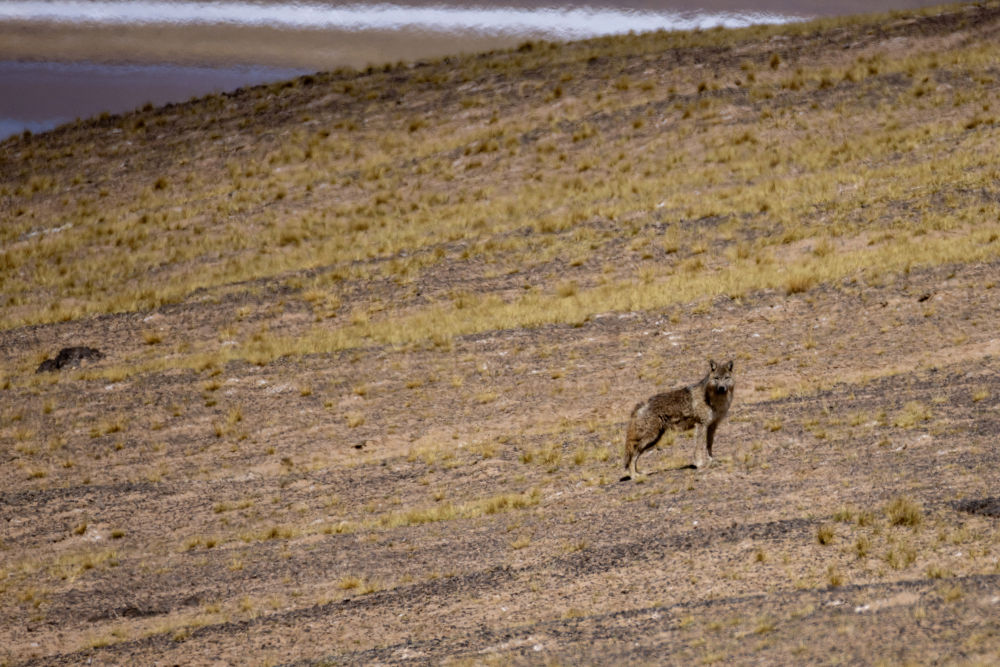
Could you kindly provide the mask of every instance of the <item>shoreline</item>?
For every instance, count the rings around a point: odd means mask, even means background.
[[[487,33],[469,17],[510,12],[507,18],[530,19],[530,10],[542,8],[532,0],[520,0],[511,6],[495,7],[483,2],[453,7],[457,19],[415,27],[279,27],[246,23],[120,23],[113,17],[104,23],[73,23],[62,20],[0,20],[0,87],[6,99],[0,101],[0,140],[24,130],[45,131],[66,122],[105,112],[122,113],[150,102],[162,104],[236,88],[274,82],[301,74],[348,68],[358,69],[507,49],[532,40],[560,42],[583,37],[557,34],[551,17],[541,13],[535,30],[524,23]],[[596,10],[627,18],[632,11],[660,17],[678,16],[677,31],[721,21],[726,17],[771,16],[765,23],[804,19],[805,14],[830,15],[830,8],[789,0],[760,0],[752,10],[734,0],[707,0],[696,5],[683,0],[657,9],[647,0],[633,0],[627,7],[570,5],[566,9],[578,14]],[[66,64],[78,68],[60,77],[47,72],[33,82],[18,72],[32,63],[40,70]],[[115,68],[125,65],[152,68],[166,67],[168,73],[150,72],[148,77],[116,77]],[[275,71],[274,77],[232,76],[240,68]],[[418,2],[412,8],[418,20],[426,10],[440,11],[448,6]],[[884,10],[897,3],[882,1],[868,7],[872,11]],[[353,16],[364,16],[358,5],[341,6]],[[184,68],[199,68],[216,71],[192,74]],[[930,3],[918,0],[903,4],[922,6]],[[670,29],[654,22],[650,29]],[[845,13],[850,7],[838,7],[836,14]],[[323,5],[324,10],[335,11],[337,7]],[[282,3],[264,2],[262,8]],[[160,84],[168,93],[155,89]]]
[[[88,118],[104,112],[124,113],[150,102],[157,105],[245,87],[275,82],[304,74],[348,67],[357,69],[389,63],[424,60],[515,46],[533,36],[444,35],[407,31],[377,31],[283,30],[274,28],[219,26],[141,26],[124,29],[120,26],[96,26],[76,27],[58,24],[0,24],[0,88],[6,92],[0,103],[0,141],[24,131],[45,132],[77,118]],[[32,67],[42,75],[25,77],[20,71]],[[145,69],[147,76],[130,72]]]
[[[58,9],[0,13],[0,60],[69,61],[226,66],[238,64],[302,68],[317,70],[366,66],[468,54],[515,46],[528,40],[565,41],[633,32],[686,30],[797,22],[815,18],[887,12],[897,9],[920,9],[940,4],[935,0],[876,0],[864,3],[855,0],[835,6],[811,0],[757,0],[748,4],[737,0],[674,0],[666,5],[649,0],[630,0],[624,5],[606,1],[590,4],[565,4],[557,11],[538,0],[517,0],[499,5],[477,0],[458,5],[427,0],[412,0],[404,4],[289,4],[290,13],[282,11],[284,2],[259,2],[257,16],[241,16],[238,22],[230,22],[234,9],[207,2],[205,15],[190,8],[195,4],[152,2],[123,14],[70,7],[61,19]]]
[[[316,71],[348,67],[361,68],[372,65],[441,57],[514,46],[526,40],[545,37],[540,33],[486,36],[476,33],[445,33],[414,30],[316,30],[224,25],[75,26],[49,22],[1,22],[0,27],[0,60],[21,61],[154,64],[171,63],[181,65],[226,67],[240,65],[298,68]]]

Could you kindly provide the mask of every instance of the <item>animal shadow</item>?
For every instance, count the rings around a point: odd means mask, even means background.
[[[647,477],[651,477],[655,475],[663,474],[671,472],[686,470],[696,470],[698,467],[693,464],[686,464],[674,467],[670,467],[644,474]],[[631,480],[631,475],[626,474],[618,480],[622,482]]]

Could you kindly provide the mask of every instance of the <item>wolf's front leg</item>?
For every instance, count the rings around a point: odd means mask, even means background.
[[[706,448],[709,462],[713,462],[713,445],[715,433],[718,425],[718,421],[713,421],[706,427]]]
[[[697,424],[694,440],[694,464],[696,468],[701,468],[711,462],[711,457],[709,453],[707,441],[707,430],[703,424]]]

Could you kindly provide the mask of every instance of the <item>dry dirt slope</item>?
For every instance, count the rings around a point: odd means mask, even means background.
[[[127,415],[121,431],[97,435],[88,431],[58,449],[90,478],[68,485],[13,484],[4,493],[7,642],[17,663],[35,654],[45,663],[245,660],[359,662],[403,660],[708,661],[916,660],[968,656],[989,662],[997,656],[997,333],[986,326],[957,346],[941,323],[990,321],[993,304],[980,294],[996,264],[919,274],[886,288],[821,289],[803,298],[767,293],[670,327],[657,315],[600,318],[587,325],[462,339],[448,352],[353,351],[352,356],[227,367],[211,392],[193,372],[118,382],[57,383],[45,391],[51,412],[25,397],[20,429],[37,428],[41,449],[67,431],[57,420],[102,425],[109,415]],[[655,385],[634,372],[653,354],[686,378],[702,371],[697,360],[730,346],[740,371],[739,402],[719,440],[720,462],[704,473],[686,468],[689,440],[649,455],[644,483],[617,483],[621,420],[632,399]],[[363,405],[367,422],[339,436],[328,402]],[[812,377],[821,388],[780,396],[789,379]],[[876,333],[882,322],[910,322],[908,337]],[[244,414],[231,433],[215,434],[235,403]],[[425,399],[414,400],[413,378],[428,378]],[[708,326],[726,332],[725,343],[701,338]],[[787,346],[769,341],[776,327],[788,333]],[[897,497],[914,504],[892,514]],[[108,339],[121,323],[107,318]],[[478,393],[498,395],[484,406]]]
[[[996,174],[997,4],[912,15],[745,32],[629,38],[522,50],[369,72],[347,72],[78,125],[1,144],[4,324],[0,337],[0,660],[13,664],[618,663],[994,663],[1000,660],[1000,485],[997,281],[1000,275]],[[623,421],[633,403],[656,390],[700,378],[709,357],[736,361],[737,400],[717,439],[718,463],[704,471],[689,469],[691,440],[683,434],[644,458],[645,479],[619,483]],[[73,343],[99,347],[107,357],[81,369],[35,375],[40,360]]]

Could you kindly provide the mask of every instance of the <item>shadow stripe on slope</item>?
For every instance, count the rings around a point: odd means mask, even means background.
[[[777,604],[801,603],[811,598],[827,600],[810,615],[856,614],[854,607],[843,600],[857,594],[876,593],[883,595],[902,592],[930,593],[943,580],[925,579],[850,585],[834,588],[806,589],[769,594],[761,594],[694,601],[550,621],[498,630],[487,629],[455,638],[442,637],[420,641],[413,641],[362,651],[328,655],[318,660],[302,660],[284,664],[280,667],[303,667],[324,664],[358,664],[415,662],[434,663],[445,657],[456,658],[480,656],[491,648],[503,645],[511,647],[503,654],[539,660],[539,654],[532,647],[538,634],[559,642],[580,644],[605,639],[633,640],[637,637],[661,636],[661,646],[637,647],[654,662],[662,662],[667,654],[662,649],[662,633],[674,634],[680,628],[671,628],[670,624],[682,612],[729,607],[753,606],[765,601]],[[1000,574],[960,576],[946,581],[951,583],[994,593],[1000,586]],[[616,624],[627,624],[627,630]],[[616,664],[624,660],[609,660]]]
[[[417,601],[470,593],[497,587],[516,580],[523,575],[541,569],[553,569],[568,577],[605,571],[617,566],[649,560],[664,552],[702,548],[717,542],[775,539],[807,533],[816,521],[796,518],[756,524],[736,524],[716,531],[692,530],[676,535],[656,536],[603,547],[589,548],[535,565],[516,568],[505,566],[386,590],[355,598],[350,598],[244,621],[235,621],[205,626],[192,630],[186,642],[218,635],[230,635],[250,632],[252,628],[274,623],[305,621],[334,614],[350,614],[354,611],[384,605],[403,604],[412,605]],[[26,664],[78,664],[84,656],[124,657],[138,649],[152,649],[167,652],[178,645],[169,634],[161,634],[94,649],[46,657]],[[97,610],[92,617],[102,618],[105,612]]]
[[[740,524],[735,523],[724,529],[695,529],[673,535],[659,535],[625,543],[585,548],[578,552],[546,562],[544,566],[555,566],[568,578],[608,570],[616,566],[649,560],[667,551],[680,551],[704,548],[716,543],[729,543],[747,540],[757,541],[782,539],[790,536],[807,534],[820,521],[801,518],[795,518],[759,523]]]

